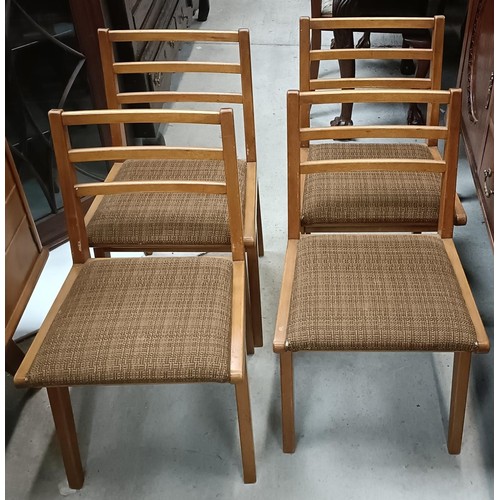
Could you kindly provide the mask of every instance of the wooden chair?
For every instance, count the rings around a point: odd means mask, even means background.
[[[70,488],[79,489],[83,484],[83,476],[68,388],[73,385],[130,384],[194,382],[228,382],[235,385],[243,465],[243,478],[246,483],[255,482],[256,478],[245,350],[245,266],[233,117],[232,109],[223,109],[219,112],[116,110],[67,112],[51,110],[49,116],[59,172],[74,265],[14,379],[20,387],[47,387],[57,433]],[[225,257],[185,257],[91,258],[80,198],[93,195],[132,196],[140,193],[208,193],[221,196],[227,200],[232,248],[232,260]],[[223,148],[131,147],[104,147],[72,149],[67,128],[74,126],[149,122],[209,124],[220,126]],[[220,181],[123,181],[83,184],[77,184],[73,163],[101,160],[120,161],[127,159],[195,159],[201,156],[223,162],[225,178]]]
[[[289,91],[288,96],[288,242],[273,348],[280,356],[281,378],[283,450],[291,454],[295,450],[293,375],[292,356],[299,351],[450,351],[455,353],[453,375],[448,443],[449,453],[460,453],[471,357],[472,353],[488,352],[489,342],[453,242],[453,212],[459,139],[461,90],[449,91],[378,91],[368,90],[308,92]],[[301,174],[320,175],[326,171],[363,173],[369,171],[379,171],[388,173],[413,172],[417,175],[440,175],[442,179],[437,234],[341,234],[301,235],[300,206]],[[407,102],[409,98],[421,103],[445,104],[449,107],[445,126],[397,126],[305,128],[300,126],[299,105],[351,102]],[[396,159],[390,157],[369,159],[309,160],[301,156],[301,143],[311,140],[367,137],[389,139],[440,139],[445,141],[444,158]]]
[[[315,18],[301,17],[300,22],[299,44],[300,48],[300,91],[343,88],[370,88],[441,89],[441,83],[445,17],[440,15],[433,18],[396,17],[392,18],[382,17],[378,18],[358,17]],[[364,30],[388,32],[393,31],[405,33],[407,37],[418,38],[418,33],[423,33],[429,38],[427,43],[414,42],[411,48],[405,47],[379,48],[353,48],[349,41],[343,41],[342,48],[321,49],[321,31],[333,31],[337,38],[352,37],[352,31],[366,31]],[[415,60],[421,63],[414,78],[376,77],[355,78],[355,70],[356,60]],[[318,78],[319,63],[325,60],[339,60],[340,78]],[[340,116],[333,119],[331,125],[352,125],[352,103],[342,103]],[[423,119],[416,103],[412,103],[408,113],[408,124],[422,124]],[[437,124],[439,120],[439,109],[431,105],[427,111],[426,124]],[[433,36],[428,35],[429,30]]]
[[[254,112],[249,31],[244,29],[234,32],[168,30],[116,31],[101,29],[98,33],[108,107],[112,109],[149,103],[225,103],[242,105],[246,156],[245,160],[239,160],[238,165],[244,220],[244,241],[247,258],[254,341],[255,346],[263,346],[258,255],[264,255],[257,173]],[[124,203],[118,204],[114,198],[98,198],[86,216],[90,246],[94,248],[96,256],[102,256],[109,251],[226,251],[230,249],[227,215],[224,204],[215,197],[190,197],[182,202],[171,196],[141,198],[137,202],[142,209],[136,210]],[[239,51],[239,61],[234,63],[161,61],[147,62],[115,62],[113,46],[125,41],[139,43],[209,42],[227,46],[236,44]],[[205,92],[201,78],[198,92],[169,91],[165,92],[127,92],[120,89],[119,80],[123,75],[171,73],[214,73],[219,75],[224,89],[224,76],[235,74],[240,76],[241,92]],[[158,180],[174,175],[179,178],[186,175],[193,180],[214,180],[222,175],[222,167],[206,161],[201,155],[188,165],[164,164],[160,162],[126,160],[123,165],[111,171],[109,178],[122,181],[143,179]],[[114,124],[111,130],[113,145],[118,146],[126,143],[123,127]]]
[[[441,84],[441,66],[444,19],[441,15],[428,19],[311,19],[304,17],[300,19],[300,91],[323,91],[329,89],[356,88],[417,89],[439,89]],[[303,176],[304,183],[301,221],[302,231],[308,232],[321,231],[391,230],[420,232],[437,230],[439,206],[440,180],[438,174],[432,178],[409,179],[414,175],[408,173],[382,178],[373,172],[357,172],[353,178],[346,177],[340,184],[338,175],[330,173],[312,176]],[[433,29],[433,44],[431,49],[365,49],[311,50],[309,46],[310,33],[320,30],[357,26],[372,27],[376,25],[387,29],[408,26]],[[430,78],[364,78],[310,79],[310,69],[312,62],[322,59],[365,58],[387,58],[402,57],[401,52],[405,57],[426,58],[431,60]],[[440,157],[436,140],[428,139],[426,144],[405,144],[391,145],[344,142],[350,136],[348,131],[343,137],[342,133],[338,136],[343,142],[304,146],[301,154],[308,155],[311,161],[343,158],[366,159],[381,157],[427,159]],[[466,225],[467,217],[459,198],[455,196],[454,224]],[[439,126],[439,106],[429,102],[427,109],[427,123],[431,126]],[[303,105],[301,109],[301,127],[310,127],[310,105]],[[353,102],[342,102],[341,107],[352,109]],[[370,214],[365,210],[374,202]]]

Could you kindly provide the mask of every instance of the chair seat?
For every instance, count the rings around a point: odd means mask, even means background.
[[[230,245],[227,203],[225,196],[209,194],[159,193],[146,193],[142,194],[123,194],[104,197],[87,227],[90,245],[103,247],[115,245],[145,246],[192,245]],[[156,180],[189,180],[225,182],[224,165],[222,161],[210,160],[126,160],[114,180],[119,181]],[[238,173],[241,201],[244,207],[246,180],[246,161],[238,160]]]
[[[291,351],[312,350],[434,351],[477,351],[477,337],[457,280],[443,244],[438,237],[425,235],[335,234],[307,236],[299,240],[287,333],[287,349]]]
[[[232,262],[224,258],[210,257],[182,258],[151,258],[90,260],[85,263],[47,334],[27,375],[26,386],[67,386],[89,384],[132,384],[178,382],[228,382],[230,375],[232,277]]]
[[[416,172],[339,172],[337,173],[318,173],[307,175],[305,181],[301,219],[303,225],[356,224],[390,224],[419,223],[437,226],[441,184],[441,174]],[[313,145],[309,148],[309,160],[313,161],[333,159],[364,159],[373,158],[432,159],[431,151],[425,144],[404,144],[334,143]]]

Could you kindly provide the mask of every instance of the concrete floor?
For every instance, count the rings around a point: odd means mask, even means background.
[[[233,29],[246,26],[251,30],[259,173],[266,252],[260,263],[265,344],[248,360],[258,481],[254,486],[242,483],[234,391],[230,385],[194,385],[107,387],[78,387],[71,391],[86,479],[82,491],[68,490],[45,391],[32,392],[14,389],[11,378],[6,375],[6,497],[10,499],[54,499],[61,495],[89,499],[254,499],[332,499],[493,499],[493,353],[474,357],[462,452],[459,456],[447,455],[446,440],[452,355],[425,353],[301,353],[295,357],[297,451],[292,456],[281,453],[281,441],[278,358],[271,349],[286,241],[286,144],[285,93],[298,85],[298,16],[307,14],[307,2],[288,1],[285,11],[281,2],[239,2],[220,0],[213,2],[208,22],[194,25],[195,29]],[[467,226],[456,229],[456,244],[491,340],[493,332],[493,255],[467,162],[462,151],[458,187],[469,221]],[[71,262],[68,245],[53,250],[47,268],[19,328],[18,336],[37,328]],[[215,49],[194,47],[190,50],[193,61],[200,50],[208,54]],[[316,114],[315,119],[327,123],[330,117]],[[404,124],[405,108],[390,112],[399,113]],[[355,112],[354,119],[360,123],[364,119]],[[193,139],[209,140],[196,134]],[[381,121],[388,116],[381,110]],[[190,87],[188,79],[180,84]]]

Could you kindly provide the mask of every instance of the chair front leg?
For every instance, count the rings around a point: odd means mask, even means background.
[[[256,244],[253,245],[246,247],[248,270],[248,275],[250,291],[250,302],[251,308],[252,326],[254,338],[254,347],[263,347],[262,319],[261,308],[260,283],[258,253]]]
[[[101,248],[94,248],[94,257],[97,258],[110,258],[110,252],[105,250]]]
[[[471,352],[455,352],[454,357],[452,385],[448,437],[448,450],[450,454],[460,454],[461,448],[468,388],[471,360]]]
[[[247,372],[246,361],[244,361],[243,372],[243,379],[235,384],[240,440],[242,458],[243,474],[244,483],[256,483],[256,471],[254,447],[251,411]]]
[[[55,425],[56,432],[60,446],[64,465],[66,472],[69,487],[73,489],[81,489],[84,481],[84,474],[80,456],[74,420],[69,391],[67,387],[56,387],[54,388],[47,388],[48,395]]]
[[[262,222],[260,202],[260,196],[258,190],[257,192],[257,240],[259,258],[260,257],[264,256],[264,246],[263,235]]]
[[[294,398],[293,375],[293,352],[282,352],[280,355],[280,368],[281,390],[282,422],[282,428],[283,450],[286,453],[294,453],[296,445],[294,418]]]

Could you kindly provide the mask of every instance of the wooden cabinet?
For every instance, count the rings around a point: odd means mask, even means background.
[[[463,89],[462,116],[462,132],[470,165],[490,236],[493,241],[494,227],[493,207],[494,199],[494,189],[493,185],[494,171],[493,149],[494,129],[494,115],[493,110],[494,90],[493,55],[494,37],[493,0],[470,0],[469,4],[462,51],[458,85]]]
[[[13,375],[17,369],[24,355],[17,345],[13,342],[12,338],[48,256],[47,249],[43,248],[39,239],[10,150],[6,142],[5,179],[5,316],[6,370]]]

